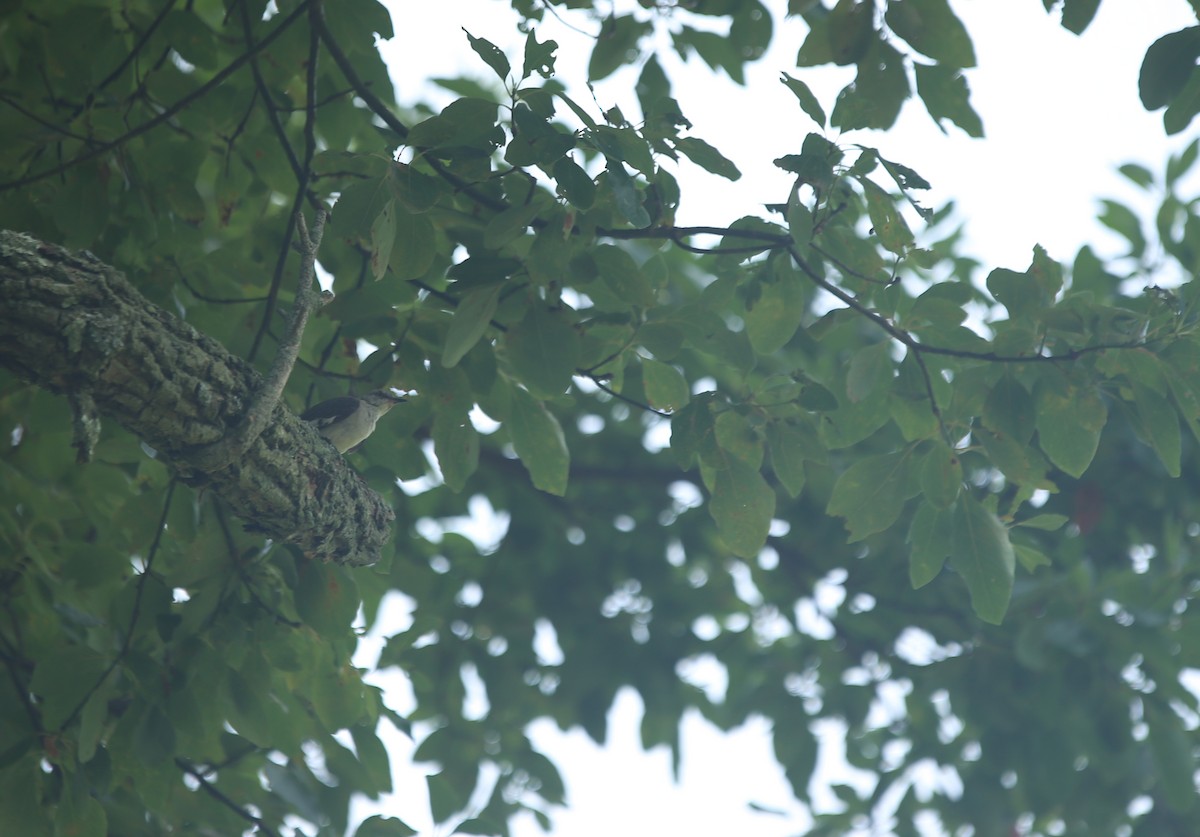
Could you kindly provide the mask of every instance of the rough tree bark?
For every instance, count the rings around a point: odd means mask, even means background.
[[[142,297],[119,272],[87,253],[77,254],[19,233],[0,231],[0,363],[23,379],[58,394],[73,394],[145,441],[184,483],[213,490],[257,530],[278,540],[293,543],[311,557],[354,565],[372,564],[389,535],[394,512],[312,428],[279,404],[267,428],[238,461],[223,469],[207,474],[190,458],[238,424],[260,380],[258,373],[215,341]]]

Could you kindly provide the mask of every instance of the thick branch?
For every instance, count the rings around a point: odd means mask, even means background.
[[[265,430],[240,459],[221,472],[206,474],[192,463],[195,452],[225,436],[241,419],[262,378],[250,366],[189,325],[145,300],[118,272],[88,255],[76,255],[15,232],[0,233],[0,363],[24,379],[59,394],[86,389],[100,414],[114,420],[144,440],[183,481],[215,491],[257,529],[279,540],[295,544],[311,557],[358,565],[374,562],[388,534],[394,513],[381,497],[369,489],[309,424],[301,421],[283,405],[277,405]]]

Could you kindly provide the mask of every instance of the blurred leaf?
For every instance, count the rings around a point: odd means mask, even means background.
[[[917,492],[911,469],[910,454],[904,450],[893,453],[862,458],[850,466],[838,479],[834,486],[827,510],[829,514],[845,517],[851,541],[857,541],[888,528],[896,521],[907,500]]]
[[[951,565],[963,578],[969,590],[974,611],[985,622],[1000,624],[1007,610],[1012,593],[1015,564],[1015,554],[1006,529],[994,515],[968,494],[955,507],[953,549],[950,558]]]
[[[536,397],[552,397],[560,395],[569,387],[577,366],[580,350],[580,336],[566,318],[535,299],[529,304],[524,317],[507,331],[502,342],[509,362],[522,381]]]
[[[945,0],[893,0],[887,4],[886,21],[894,33],[902,38],[920,52],[948,68],[966,68],[975,66],[975,57],[971,40],[965,28]]]
[[[456,366],[461,359],[480,339],[486,331],[496,310],[503,284],[495,284],[490,286],[475,289],[465,294],[456,308],[445,338],[442,354],[442,365],[446,367]]]
[[[512,416],[506,424],[515,451],[530,474],[534,486],[543,491],[560,496],[565,493],[569,474],[569,455],[561,427],[553,415],[538,401],[524,389],[514,388],[512,402]]]
[[[949,66],[916,64],[915,71],[918,94],[932,117],[945,132],[940,120],[948,120],[964,131],[969,136],[981,139],[984,135],[982,120],[971,105],[969,99],[970,91],[965,77],[958,71]]]
[[[954,528],[955,512],[952,508],[940,509],[928,503],[921,503],[913,517],[907,540],[911,546],[909,566],[909,576],[912,587],[918,589],[926,585],[939,575],[947,559],[954,550]]]
[[[1107,420],[1107,409],[1098,392],[1091,388],[1071,384],[1056,376],[1040,380],[1035,396],[1039,445],[1053,464],[1074,477],[1080,477],[1092,461],[1099,443],[1101,432]]]
[[[781,80],[796,97],[803,112],[807,115],[822,128],[826,127],[827,117],[817,98],[803,81],[795,79],[784,71]]]
[[[732,181],[740,179],[741,173],[735,165],[725,157],[715,148],[702,139],[691,137],[685,137],[674,140],[675,148],[693,162],[708,171]]]
[[[1141,67],[1139,79],[1139,94],[1144,107],[1148,110],[1155,110],[1168,105],[1181,93],[1195,72],[1197,60],[1200,56],[1200,26],[1192,26],[1163,36],[1154,42],[1147,50]]]
[[[775,495],[758,470],[735,456],[725,456],[724,466],[717,471],[708,510],[716,522],[721,538],[733,553],[741,557],[752,558],[761,550],[766,540],[776,501]]]
[[[961,464],[957,455],[945,442],[939,440],[934,442],[923,458],[920,467],[919,478],[922,495],[928,503],[940,509],[948,508],[955,502],[961,490],[963,477]]]
[[[641,362],[644,386],[650,405],[657,409],[673,412],[685,406],[689,399],[689,389],[686,379],[674,366],[644,357]]]

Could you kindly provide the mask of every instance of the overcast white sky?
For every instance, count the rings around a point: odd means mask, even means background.
[[[1111,196],[1130,203],[1139,195],[1114,171],[1118,164],[1137,159],[1160,173],[1168,150],[1178,150],[1196,134],[1195,128],[1169,141],[1163,136],[1160,113],[1146,114],[1137,98],[1137,77],[1144,50],[1159,36],[1196,22],[1186,0],[1104,1],[1092,26],[1082,37],[1073,36],[1048,19],[1039,0],[950,0],[973,38],[980,67],[968,72],[974,106],[984,120],[987,139],[975,142],[953,128],[942,135],[917,100],[906,105],[898,129],[884,134],[862,132],[833,139],[870,145],[921,173],[935,187],[925,205],[938,206],[953,198],[967,224],[968,250],[987,266],[1027,267],[1033,245],[1042,243],[1056,259],[1070,263],[1080,245],[1105,240],[1101,253],[1120,250],[1094,221],[1097,199]],[[622,693],[610,717],[608,747],[598,749],[581,732],[562,734],[550,722],[531,729],[533,741],[563,769],[571,808],[553,815],[557,837],[753,834],[757,837],[782,837],[803,833],[808,820],[794,799],[772,757],[766,724],[754,723],[726,737],[695,716],[684,720],[682,782],[673,784],[667,751],[640,752],[640,704],[632,693]],[[815,129],[777,78],[785,70],[809,83],[829,112],[837,91],[849,79],[845,72],[796,70],[793,59],[806,31],[802,22],[786,20],[776,15],[775,48],[748,70],[745,89],[712,74],[696,59],[686,66],[659,53],[694,135],[712,142],[744,172],[734,185],[688,165],[678,172],[686,199],[679,223],[722,225],[784,198],[791,179],[770,161],[798,150],[804,135]],[[495,78],[469,48],[462,27],[499,45],[519,68],[523,45],[508,3],[501,0],[441,0],[437,4],[391,0],[397,36],[383,47],[401,102],[445,99],[425,79],[471,73],[488,83]],[[405,770],[413,744],[396,735],[393,745],[398,791],[381,809],[432,836],[425,786],[420,774]],[[557,73],[581,103],[591,101],[584,87],[587,42],[548,16],[537,37],[559,41]],[[637,71],[628,69],[597,86],[601,105],[621,104],[626,114],[638,113],[631,91]],[[390,705],[404,712],[410,698],[402,677],[390,676]],[[519,837],[542,834],[532,818],[517,827]],[[750,801],[786,812],[784,816],[752,812]],[[840,761],[832,750],[822,756],[827,765]]]

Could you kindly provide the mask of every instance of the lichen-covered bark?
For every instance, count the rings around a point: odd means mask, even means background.
[[[379,495],[371,491],[315,431],[280,404],[262,435],[228,468],[205,474],[188,457],[221,437],[240,420],[260,377],[250,366],[183,321],[147,301],[117,271],[87,254],[76,254],[18,233],[0,230],[0,363],[22,378],[56,393],[87,392],[102,416],[114,420],[144,440],[185,482],[217,492],[241,517],[268,536],[295,544],[311,557],[357,565],[374,562],[395,514]]]

